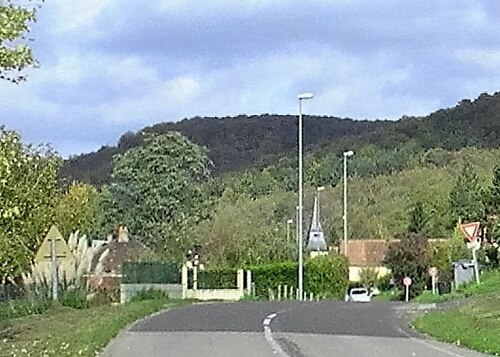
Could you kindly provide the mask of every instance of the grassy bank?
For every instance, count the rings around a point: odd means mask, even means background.
[[[437,303],[457,299],[466,298],[479,295],[488,294],[500,291],[500,270],[496,269],[497,270],[487,271],[480,275],[481,282],[478,286],[475,281],[461,286],[450,294],[440,295],[434,295],[430,292],[426,291],[412,301],[419,303]]]
[[[122,305],[111,306],[107,305],[80,310],[59,306],[53,306],[44,314],[9,320],[0,322],[0,356],[94,356],[122,329],[129,324],[145,316],[165,308],[180,306],[187,302],[164,300],[139,301]]]
[[[413,324],[417,330],[424,332],[440,340],[465,346],[472,349],[483,352],[493,354],[500,354],[500,312],[497,307],[500,306],[500,293],[493,293],[491,294],[481,295],[473,299],[470,304],[451,311],[444,311],[431,313],[416,319]]]
[[[424,294],[415,299],[418,302],[440,302],[450,300],[469,298],[462,306],[453,310],[433,312],[418,318],[413,322],[415,328],[440,340],[465,346],[482,352],[500,355],[500,312],[498,308],[500,304],[500,270],[492,270],[481,275],[481,282],[478,286],[475,282],[461,287],[451,294],[441,295]]]

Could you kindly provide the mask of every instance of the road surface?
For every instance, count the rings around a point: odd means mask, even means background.
[[[269,357],[273,356],[288,357],[328,357],[332,356],[361,357],[451,357],[478,357],[483,355],[452,346],[421,338],[405,327],[404,316],[408,313],[406,305],[380,302],[361,304],[328,301],[310,302],[288,301],[284,302],[250,302],[199,304],[163,312],[146,319],[120,334],[104,351],[103,357],[147,357],[152,356],[197,357],[203,356],[212,357]]]

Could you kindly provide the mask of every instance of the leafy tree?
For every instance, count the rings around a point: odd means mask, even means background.
[[[419,234],[412,233],[408,233],[400,237],[400,242],[390,243],[384,262],[384,263],[391,271],[396,282],[401,286],[403,278],[407,276],[412,279],[412,285],[410,291],[410,296],[417,296],[424,288],[427,281],[427,271],[431,261],[427,242],[427,238]]]
[[[10,75],[14,71],[19,73],[25,68],[36,63],[30,48],[27,45],[20,42],[26,39],[26,34],[30,31],[29,27],[29,23],[35,21],[35,9],[16,5],[10,0],[0,1],[0,79],[5,79],[17,83],[27,78],[23,74]]]
[[[458,221],[468,222],[481,220],[483,217],[485,212],[485,208],[482,191],[478,181],[478,177],[471,164],[467,162],[463,167],[461,174],[458,177],[453,188],[450,193],[449,198],[449,205],[452,219],[451,226],[455,226]]]
[[[166,258],[179,261],[187,248],[195,238],[191,235],[192,227],[199,222],[209,217],[213,202],[210,190],[206,187],[210,180],[209,161],[204,150],[191,142],[179,133],[172,132],[162,135],[144,134],[145,145],[135,148],[115,157],[111,183],[103,192],[103,213],[101,225],[108,233],[120,225],[126,225],[131,233],[155,251],[163,253]]]
[[[66,192],[62,195],[55,209],[56,224],[63,236],[68,237],[71,232],[78,230],[82,233],[89,234],[96,223],[100,200],[100,196],[96,188],[89,184],[79,183],[73,182],[68,188]]]
[[[487,232],[487,238],[492,241],[498,243],[500,240],[500,164],[496,164],[493,170],[493,175],[492,180],[490,185],[487,189],[485,193],[486,208],[487,218],[486,226]],[[492,251],[493,256],[492,257],[498,260],[498,256],[496,256],[496,253]]]
[[[272,263],[296,258],[297,250],[295,239],[295,225],[290,226],[290,235],[287,235],[287,229],[286,222],[287,218],[294,218],[296,201],[291,201],[293,194],[281,191],[271,196],[263,196],[254,200],[249,197],[241,196],[239,200],[235,202],[223,199],[218,202],[216,211],[211,219],[200,224],[196,230],[196,235],[200,237],[204,255],[211,266],[224,266],[239,267],[247,265]],[[284,211],[288,211],[292,215],[284,216]]]
[[[62,161],[48,149],[35,149],[29,146],[24,146],[18,133],[0,128],[0,273],[0,280],[13,279],[20,276],[28,267],[42,240],[45,233],[53,222],[53,210],[57,200],[57,171]]]
[[[415,233],[423,233],[426,227],[428,218],[427,217],[422,202],[418,201],[414,203],[414,204],[410,212],[408,228],[408,232]]]
[[[440,281],[449,281],[453,279],[452,264],[454,262],[463,259],[470,259],[471,255],[470,251],[467,248],[465,243],[463,234],[458,224],[450,237],[444,241],[434,243],[430,245],[431,261],[431,265],[437,267]]]

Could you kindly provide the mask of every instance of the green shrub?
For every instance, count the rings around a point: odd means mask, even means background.
[[[30,298],[27,298],[5,302],[0,302],[0,321],[5,320],[12,318],[24,317],[30,315],[41,314],[48,310],[52,306],[52,301],[46,297],[34,297]]]
[[[388,275],[383,276],[378,279],[376,283],[376,287],[381,291],[389,291],[393,289],[391,282],[392,277],[391,274],[386,274]]]
[[[69,307],[76,309],[85,309],[89,307],[89,303],[86,296],[86,291],[82,289],[76,289],[78,288],[72,289],[71,288],[62,291],[59,298],[60,303],[64,306]]]
[[[268,298],[268,289],[277,290],[279,285],[284,286],[290,286],[297,287],[297,274],[298,264],[295,262],[282,262],[278,263],[274,263],[251,266],[245,268],[252,271],[252,280],[255,285],[255,296],[259,298]]]
[[[320,256],[307,260],[305,264],[305,291],[308,293],[312,293],[316,296],[324,298],[342,299],[348,285],[348,262],[344,255],[332,254],[330,255]]]
[[[168,299],[168,296],[164,291],[152,288],[146,290],[142,290],[132,297],[130,301],[133,302],[149,300],[164,300]]]

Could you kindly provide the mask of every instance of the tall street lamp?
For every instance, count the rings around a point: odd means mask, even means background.
[[[324,186],[320,186],[316,188],[317,194],[318,206],[320,201],[319,199],[320,197],[320,192],[325,190],[325,187]]]
[[[286,223],[287,223],[287,239],[286,241],[288,245],[290,241],[290,226],[293,222],[293,220],[292,219],[288,219]]]
[[[343,174],[344,192],[343,196],[344,200],[343,201],[344,205],[343,220],[344,227],[343,231],[344,235],[344,254],[347,258],[348,247],[347,249],[347,161],[348,157],[350,157],[355,153],[351,150],[350,150],[343,153],[344,160],[343,161]]]
[[[298,283],[299,299],[303,300],[304,296],[303,295],[303,134],[302,136],[303,128],[302,107],[302,103],[304,100],[313,99],[313,93],[303,93],[298,95],[299,105],[299,114],[298,137],[298,159],[299,181],[298,204],[299,208],[298,223],[299,234],[298,245],[299,254],[298,261],[299,259]]]

